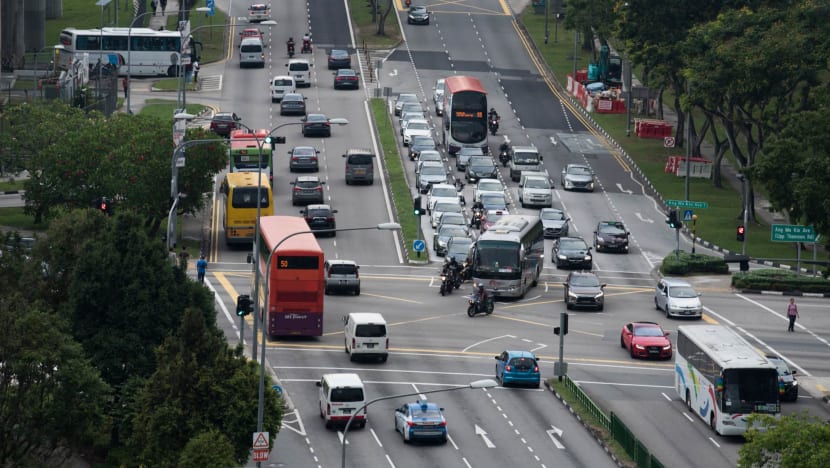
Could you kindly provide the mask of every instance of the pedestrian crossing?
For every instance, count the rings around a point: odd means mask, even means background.
[[[223,79],[223,75],[211,75],[207,76],[199,77],[199,91],[221,91],[222,87]]]

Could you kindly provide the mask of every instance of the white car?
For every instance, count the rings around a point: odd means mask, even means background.
[[[399,123],[400,125],[400,134],[403,135],[405,129],[411,121],[429,121],[425,114],[421,112],[405,112],[402,116]]]
[[[482,194],[491,193],[504,194],[504,186],[500,180],[496,179],[485,178],[478,181],[474,194],[474,201],[479,201]]]
[[[416,165],[415,170],[416,175],[420,170],[421,165],[426,162],[444,162],[443,158],[440,153],[436,150],[421,150],[418,156]],[[418,144],[417,139],[413,141],[412,145],[418,146],[416,145]]]
[[[456,187],[451,184],[436,184],[431,186],[431,188],[427,198],[427,208],[428,212],[432,211],[434,205],[439,202],[459,202],[460,200],[459,193]]]
[[[435,83],[433,90],[433,99],[435,107],[436,114],[439,116],[443,115],[443,105],[444,95],[445,79],[438,79]]]
[[[457,199],[454,201],[439,201],[432,206],[431,215],[431,227],[436,228],[442,215],[449,212],[464,214],[464,209]]]
[[[404,146],[408,146],[414,136],[425,136],[432,137],[432,131],[429,122],[425,120],[410,120],[407,126],[403,133],[403,142]]]

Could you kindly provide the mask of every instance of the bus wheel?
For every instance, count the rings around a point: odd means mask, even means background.
[[[685,397],[687,407],[689,410],[689,411],[693,412],[691,400],[690,396],[690,392],[687,388],[686,393],[686,399]]]
[[[720,435],[716,427],[715,417],[714,415],[714,411],[710,413],[710,426],[712,429],[716,434]]]

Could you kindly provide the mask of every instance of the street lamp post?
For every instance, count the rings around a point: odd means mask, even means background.
[[[155,12],[151,11],[147,11],[135,17],[131,22],[128,31],[127,64],[126,62],[127,72],[127,80],[128,86],[131,86],[131,69],[132,65],[131,60],[131,33],[134,26],[136,22],[144,16]],[[131,93],[129,89],[128,90],[126,98],[127,102],[127,113],[131,114]]]
[[[101,86],[103,63],[103,42],[104,12],[104,8],[113,0],[98,0],[95,5],[101,7],[101,25],[99,43],[98,75],[98,97],[100,100],[101,94]]]
[[[346,468],[346,457],[347,433],[355,415],[362,411],[370,405],[376,402],[385,400],[402,398],[430,394],[460,390],[489,388],[497,386],[497,382],[491,379],[485,379],[472,382],[464,386],[450,387],[428,391],[407,393],[376,398],[367,402],[357,410],[352,412],[343,431],[343,435],[341,445],[341,468]]]
[[[746,256],[747,248],[747,241],[748,233],[747,234],[748,225],[747,227],[749,206],[748,199],[748,179],[744,174],[740,173],[736,177],[742,182],[743,202],[743,215],[744,237],[742,243],[742,255]]]
[[[402,227],[398,224],[389,222],[367,227],[333,229],[313,231],[311,230],[295,232],[283,238],[273,247],[269,253],[265,263],[266,273],[266,278],[264,290],[264,294],[266,303],[266,312],[270,307],[270,303],[268,305],[271,268],[271,262],[274,255],[278,249],[284,242],[293,237],[306,234],[343,232],[348,231],[379,230],[398,230]],[[257,432],[263,432],[264,416],[265,359],[265,344],[267,340],[266,324],[263,316],[262,330],[260,364],[260,377],[258,395]],[[259,272],[259,264],[255,260],[255,268]],[[261,468],[261,462],[257,462],[257,467]],[[254,302],[258,304],[258,297],[256,297]],[[345,430],[344,431],[344,446],[345,444]],[[472,388],[484,388],[482,387],[469,387]],[[443,390],[455,390],[456,388]],[[371,403],[378,400],[374,400],[368,403]],[[343,455],[345,458],[345,450]],[[348,423],[346,429],[348,429]]]

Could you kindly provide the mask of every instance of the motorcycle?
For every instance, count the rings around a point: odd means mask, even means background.
[[[479,230],[481,226],[481,222],[483,215],[483,209],[478,208],[474,208],[472,211],[471,223],[469,224],[473,227]]]
[[[473,317],[478,314],[490,315],[494,310],[494,301],[492,296],[488,294],[483,301],[475,294],[468,297],[468,305],[467,314],[469,317]]]
[[[502,163],[503,167],[507,167],[508,164],[510,159],[509,152],[509,146],[505,143],[504,143],[500,146],[499,161]]]
[[[293,58],[295,51],[294,43],[292,42],[287,44],[287,51],[289,58]]]
[[[495,136],[497,131],[499,127],[499,123],[498,118],[492,116],[489,120],[489,129],[491,133],[491,135]]]
[[[448,275],[442,274],[440,278],[441,278],[441,284],[439,290],[441,297],[451,293],[453,289],[453,285]]]
[[[312,47],[311,40],[309,39],[304,39],[303,42],[302,46],[301,53],[305,54],[306,53],[312,53]]]
[[[467,261],[465,261],[459,274],[460,281],[463,282],[472,279],[472,265]]]

